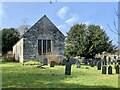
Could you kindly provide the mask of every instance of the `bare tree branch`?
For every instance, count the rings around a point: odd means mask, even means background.
[[[117,10],[115,9],[114,8],[116,16],[119,18],[120,18],[120,15],[119,15]]]
[[[114,20],[113,24],[114,22],[115,30],[119,33],[115,22]]]
[[[114,33],[117,34],[119,33],[116,32],[112,29],[111,28],[107,23],[108,28]]]

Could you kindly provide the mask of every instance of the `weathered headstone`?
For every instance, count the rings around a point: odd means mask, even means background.
[[[118,64],[119,66],[120,64],[120,60],[117,60]]]
[[[97,66],[97,70],[101,70],[101,63],[102,62],[98,61]]]
[[[43,61],[43,65],[48,65],[48,62],[47,58],[44,58]]]
[[[109,66],[108,69],[108,74],[112,74],[112,66]]]
[[[117,63],[118,62],[114,62],[114,69],[116,69]]]
[[[104,61],[103,65],[107,65],[107,61],[106,56],[104,56],[104,60],[103,63]]]
[[[84,64],[87,65],[88,64],[87,59],[88,58],[84,58]]]
[[[113,65],[113,61],[111,61],[111,65]]]
[[[76,62],[76,68],[80,68],[80,61],[78,59]]]
[[[52,61],[50,63],[50,67],[54,67],[55,63],[56,62]]]
[[[106,70],[107,70],[105,65],[104,67],[103,65],[102,70],[102,74],[106,74]]]
[[[116,74],[119,74],[120,73],[120,69],[118,64],[116,67]]]
[[[109,56],[108,60],[108,64],[111,64],[111,58]]]
[[[71,75],[71,64],[69,60],[69,58],[66,63],[65,72],[66,75]]]
[[[96,60],[93,62],[95,67],[96,65],[97,67],[97,61]]]
[[[91,65],[91,61],[93,60],[88,60],[89,65]]]

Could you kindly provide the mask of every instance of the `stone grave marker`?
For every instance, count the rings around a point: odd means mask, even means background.
[[[76,62],[76,68],[80,68],[80,61],[78,59]]]
[[[107,70],[105,65],[104,67],[103,65],[102,70],[102,74],[106,74],[106,70]]]
[[[104,56],[104,60],[103,63],[104,61],[103,65],[107,65],[107,61],[106,56]]]
[[[101,63],[102,62],[98,61],[97,66],[97,70],[101,70]]]
[[[87,58],[84,58],[84,64],[87,65],[88,65]]]
[[[48,60],[49,59],[45,58],[43,60],[43,65],[48,65]]]
[[[112,74],[112,66],[109,66],[108,69],[108,74]]]
[[[50,63],[50,67],[54,67],[55,63],[56,62],[52,61]]]
[[[117,63],[118,62],[114,62],[114,69],[116,69]]]
[[[65,72],[66,75],[71,75],[71,64],[69,60],[69,58],[66,63]]]
[[[120,73],[120,69],[118,64],[116,67],[116,74],[119,74]]]
[[[97,61],[95,59],[93,62],[94,66],[97,66]]]
[[[89,64],[87,65],[91,65],[91,61],[93,61],[91,59],[89,60],[88,61]]]
[[[108,64],[111,64],[111,58],[109,56],[108,60]]]

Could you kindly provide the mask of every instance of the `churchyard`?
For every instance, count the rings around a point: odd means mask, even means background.
[[[118,63],[109,64],[105,65],[107,63],[105,63],[98,61],[97,63],[95,62],[87,62],[87,65],[86,62],[77,61],[73,64],[69,61],[64,65],[54,65],[56,64],[52,61],[49,65],[45,58],[45,62],[41,64],[39,62],[35,62],[33,61],[22,64],[23,63],[11,62],[2,62],[4,63],[0,64],[0,67],[2,67],[2,87],[5,88],[118,88],[119,86],[119,70],[116,71],[116,69],[119,69],[117,65]],[[108,69],[109,67],[109,71]]]

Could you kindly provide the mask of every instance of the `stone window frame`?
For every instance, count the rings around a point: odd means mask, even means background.
[[[38,55],[46,55],[48,53],[47,48],[47,41],[50,40],[51,42],[51,52],[49,52],[50,54],[53,50],[53,48],[52,43],[53,43],[52,39],[43,39],[40,38],[37,40],[37,44],[40,39],[41,41],[41,54],[39,54],[39,48],[37,48],[38,52]],[[43,40],[46,40],[46,53],[43,53]]]

